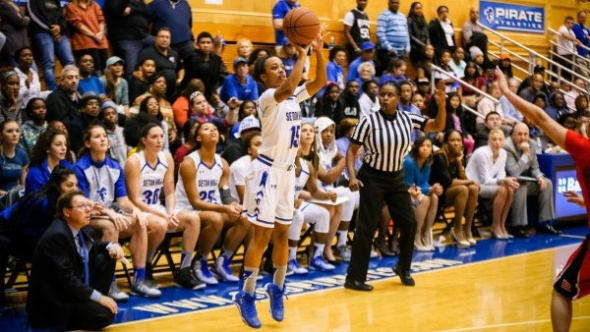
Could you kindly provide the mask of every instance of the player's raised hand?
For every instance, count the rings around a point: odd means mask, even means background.
[[[315,39],[310,43],[314,50],[319,51],[323,50],[324,42],[324,37],[326,37],[330,33],[326,34],[327,25],[326,24],[322,24],[319,32]]]
[[[500,87],[500,90],[503,92],[508,91],[509,89],[507,80],[504,74],[499,67],[498,65],[495,70],[495,75]]]
[[[305,58],[307,55],[311,46],[310,45],[304,46],[299,45],[290,41],[291,44],[295,49],[297,53],[297,57],[300,59],[301,58]]]

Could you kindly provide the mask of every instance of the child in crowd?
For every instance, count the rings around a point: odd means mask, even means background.
[[[109,143],[109,149],[110,157],[119,162],[122,166],[126,162],[128,149],[123,134],[123,127],[118,125],[118,118],[117,105],[111,101],[106,101],[101,106],[99,115],[99,119],[105,127]]]
[[[48,124],[46,120],[46,116],[47,112],[46,107],[45,100],[41,98],[35,97],[30,99],[25,108],[25,113],[29,119],[22,124],[21,129],[21,139],[20,146],[30,153],[39,135],[46,130]]]
[[[406,62],[402,59],[397,58],[397,59],[391,61],[389,66],[386,72],[384,72],[379,81],[379,86],[381,86],[387,82],[392,81],[396,83],[409,80],[405,75],[407,68]]]

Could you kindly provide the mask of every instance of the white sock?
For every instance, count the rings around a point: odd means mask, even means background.
[[[346,246],[347,239],[348,235],[348,231],[346,230],[339,230],[337,231],[338,235],[338,238],[337,247],[344,246]]]
[[[181,268],[190,267],[191,265],[192,260],[193,256],[193,252],[184,252],[182,253]]]
[[[222,249],[222,251],[221,255],[229,259],[230,261],[234,253],[233,251],[227,251],[229,250]]]
[[[297,247],[289,247],[289,260],[293,260],[296,259],[297,249]]]
[[[314,243],[314,249],[313,258],[315,258],[319,256],[323,255],[324,247],[325,249],[325,244],[323,243]]]
[[[274,266],[275,272],[274,270],[273,279],[273,283],[278,286],[278,288],[282,290],[284,287],[284,283],[286,275],[287,267],[286,265],[282,266]]]

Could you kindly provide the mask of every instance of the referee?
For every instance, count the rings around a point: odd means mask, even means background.
[[[352,254],[345,283],[345,288],[362,291],[371,291],[373,287],[365,283],[373,238],[380,219],[383,202],[387,205],[391,216],[400,229],[400,252],[398,264],[393,267],[394,272],[399,276],[403,285],[414,287],[415,283],[410,274],[410,268],[413,252],[416,223],[410,196],[404,180],[403,161],[411,142],[410,137],[413,129],[419,129],[425,131],[441,131],[445,128],[446,114],[446,98],[444,89],[439,86],[434,96],[438,105],[438,113],[435,119],[428,119],[418,115],[397,110],[400,93],[399,87],[391,81],[380,87],[379,96],[380,110],[363,118],[355,129],[346,156],[346,162],[350,177],[349,186],[352,191],[360,190],[359,223],[356,229],[352,249]],[[357,178],[354,169],[354,160],[361,145],[364,149],[364,161]]]

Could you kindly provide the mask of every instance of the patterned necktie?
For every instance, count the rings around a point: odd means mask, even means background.
[[[86,285],[89,285],[89,271],[88,252],[85,243],[82,231],[78,232],[77,237],[79,244],[80,255],[81,255],[84,265],[84,281]]]

